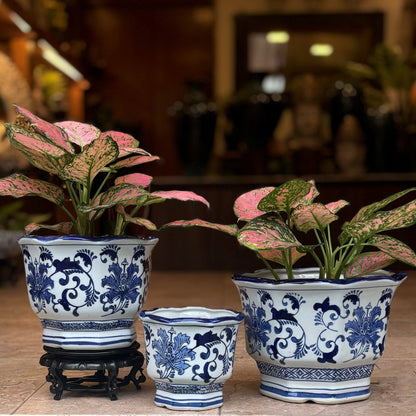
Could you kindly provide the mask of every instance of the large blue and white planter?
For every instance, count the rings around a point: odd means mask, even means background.
[[[151,267],[151,252],[159,239],[153,238],[114,237],[91,238],[76,236],[42,237],[20,237],[19,242],[23,255],[29,299],[32,309],[40,319],[43,327],[43,342],[45,346],[67,350],[105,350],[130,347],[136,339],[135,322],[147,296],[149,276]]]
[[[175,410],[203,410],[223,406],[223,387],[225,382],[232,374],[238,327],[243,319],[243,314],[231,310],[221,309],[211,309],[200,307],[187,307],[183,308],[160,308],[140,312],[140,317],[143,323],[146,346],[147,375],[153,379],[156,387],[155,404],[159,406]]]
[[[247,352],[256,362],[261,375],[260,392],[267,396],[291,402],[341,403],[365,399],[370,396],[370,376],[377,361],[383,354],[390,308],[394,292],[407,276],[403,273],[393,274],[381,271],[369,277],[340,280],[319,280],[315,269],[299,269],[294,280],[271,280],[271,275],[267,270],[245,275],[234,275],[233,280],[239,291],[245,317],[246,345]]]

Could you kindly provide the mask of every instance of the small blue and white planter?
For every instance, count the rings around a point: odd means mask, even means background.
[[[141,311],[139,315],[143,323],[146,345],[147,375],[153,379],[156,387],[155,401],[156,405],[174,410],[203,410],[223,406],[223,387],[225,382],[232,374],[237,333],[239,325],[243,319],[243,314],[231,310],[219,309],[211,309],[200,307],[186,307],[184,308],[159,308],[147,311]]]
[[[130,347],[137,338],[134,324],[138,317],[138,312],[143,306],[147,296],[149,276],[151,267],[151,253],[158,240],[157,238],[110,237],[94,238],[75,236],[43,237],[28,236],[18,239],[23,255],[29,299],[32,308],[40,319],[43,327],[43,342],[45,346],[67,350],[107,350]]]
[[[383,354],[390,308],[394,292],[407,276],[403,273],[393,274],[383,271],[375,273],[368,277],[336,280],[318,280],[316,269],[298,269],[294,280],[274,280],[268,271],[233,276],[233,280],[239,291],[245,318],[246,350],[256,362],[261,375],[260,393],[270,397],[296,403],[311,401],[326,404],[334,404],[366,399],[370,394],[370,376],[376,362]]]

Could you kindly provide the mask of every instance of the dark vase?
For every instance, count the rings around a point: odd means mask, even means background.
[[[187,84],[187,90],[183,100],[175,103],[170,110],[171,114],[174,118],[175,122],[175,137],[180,160],[183,168],[186,175],[205,175],[211,155],[213,146],[217,116],[215,103],[208,100],[204,92],[204,83],[196,81],[189,81]]]

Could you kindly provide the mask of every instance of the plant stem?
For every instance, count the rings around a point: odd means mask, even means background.
[[[280,278],[276,271],[272,268],[268,261],[258,252],[256,252],[256,254],[259,259],[263,261],[263,262],[267,268],[271,273],[276,280],[280,280]]]

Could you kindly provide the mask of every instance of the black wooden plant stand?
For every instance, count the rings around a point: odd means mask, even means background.
[[[119,388],[133,382],[137,389],[140,390],[140,384],[146,380],[143,371],[144,356],[138,349],[140,345],[136,342],[128,348],[99,351],[79,350],[81,351],[59,349],[59,348],[44,347],[45,353],[40,359],[40,364],[48,368],[48,374],[45,379],[51,383],[50,390],[54,395],[54,400],[60,400],[62,395],[63,391],[102,392],[106,392],[111,400],[117,400],[116,394]],[[89,376],[75,377],[69,378],[63,374],[64,370],[95,371],[95,374]],[[118,378],[119,368],[132,367],[128,375],[123,378]],[[135,376],[139,371],[139,377]]]

